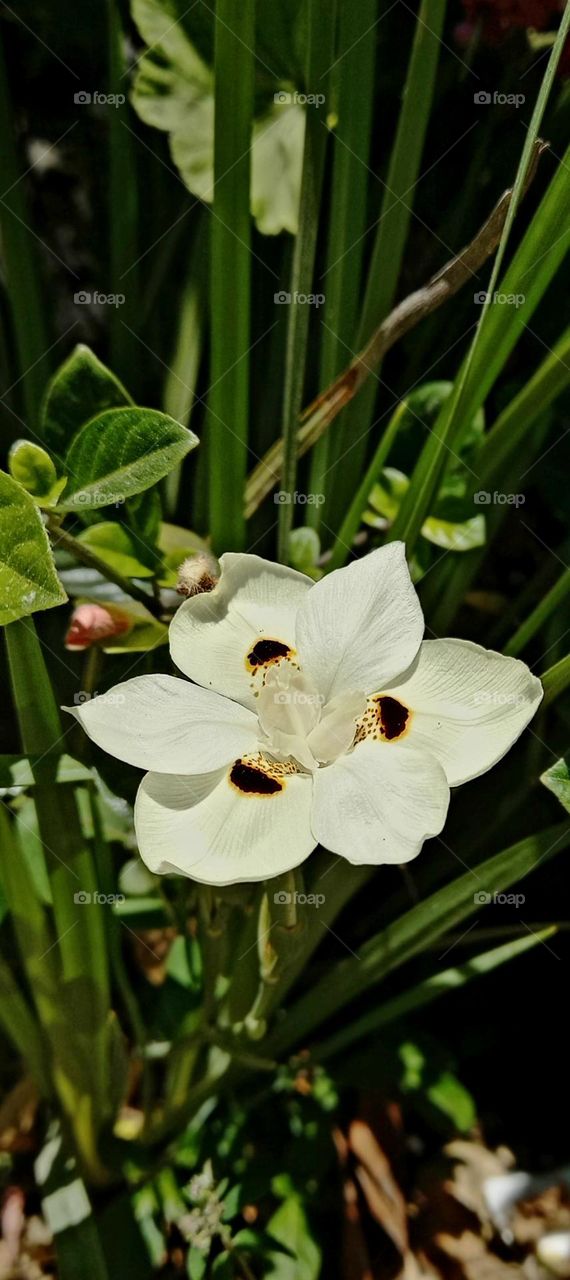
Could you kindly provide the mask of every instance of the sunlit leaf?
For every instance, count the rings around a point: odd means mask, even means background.
[[[0,473],[0,625],[6,624],[36,611],[53,607],[65,602],[67,597],[58,579],[47,535],[39,512],[33,500],[18,483],[4,473]]]
[[[121,504],[129,497],[144,491],[164,477],[199,442],[194,433],[158,411],[133,407],[109,409],[88,422],[74,438],[66,458],[66,467],[70,478],[60,508],[64,510],[94,509],[112,504]]]

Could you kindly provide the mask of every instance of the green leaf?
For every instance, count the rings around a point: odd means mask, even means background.
[[[321,1252],[311,1234],[306,1214],[300,1199],[293,1195],[282,1203],[269,1220],[267,1227],[268,1233],[294,1253],[294,1258],[274,1250],[268,1255],[265,1280],[317,1280],[320,1274]]]
[[[303,526],[291,531],[289,539],[289,563],[295,569],[316,579],[321,577],[323,572],[316,566],[320,555],[320,538],[316,530],[307,526]]]
[[[191,1246],[188,1252],[187,1259],[187,1273],[190,1280],[202,1280],[206,1272],[207,1264],[207,1256],[200,1250],[194,1246]]]
[[[66,467],[70,476],[64,499],[60,504],[60,510],[93,509],[124,501],[129,497],[147,489],[165,476],[198,442],[196,435],[166,415],[154,410],[134,407],[110,409],[87,422],[75,437],[66,457]]]
[[[404,1094],[419,1094],[419,1101],[423,1099],[444,1116],[447,1121],[451,1120],[455,1128],[461,1132],[468,1132],[475,1123],[477,1116],[474,1100],[453,1071],[437,1062],[437,1055],[430,1044],[424,1049],[421,1044],[409,1041],[405,1041],[399,1045],[398,1054],[403,1070],[400,1086]]]
[[[99,556],[99,558],[125,577],[147,578],[153,576],[154,566],[144,562],[145,547],[122,525],[114,521],[105,521],[88,527],[77,535],[77,541],[87,546]],[[151,558],[147,551],[146,560]]]
[[[235,1274],[234,1267],[231,1254],[226,1250],[216,1257],[212,1266],[212,1276],[219,1280],[232,1280]]]
[[[49,449],[55,453],[63,455],[77,432],[92,418],[110,408],[132,404],[130,396],[115,375],[103,365],[87,346],[78,345],[57,371],[48,385],[42,408],[41,422],[43,436]]]
[[[11,475],[22,487],[34,497],[38,505],[55,505],[67,482],[65,477],[58,480],[55,465],[47,452],[35,443],[25,440],[18,440],[11,447],[8,460]]]
[[[422,951],[434,941],[480,909],[481,893],[490,890],[501,892],[531,872],[533,867],[558,853],[570,843],[570,825],[564,823],[529,836],[480,864],[477,869],[478,892],[474,892],[472,871],[441,888],[363,944],[357,955],[341,962],[292,1006],[284,1023],[264,1044],[264,1053],[276,1056],[314,1030],[319,1024],[370,987],[382,981],[386,975]]]
[[[132,14],[141,34],[149,47],[139,62],[132,94],[133,106],[144,123],[168,132],[172,157],[187,187],[192,193],[208,203],[213,200],[214,178],[214,76],[191,42],[180,21],[176,21],[169,6],[159,0],[132,0]],[[271,236],[285,230],[294,234],[297,229],[305,114],[297,103],[289,101],[284,103],[273,103],[254,121],[251,148],[250,208],[260,231]]]
[[[18,483],[4,473],[0,473],[0,626],[39,610],[55,607],[68,599],[57,576],[47,535],[39,512],[33,500]]]
[[[484,544],[486,533],[485,517],[481,514],[466,516],[467,507],[463,500],[452,496],[453,487],[462,492],[464,488],[464,483],[457,474],[450,476],[443,488],[449,491],[440,497],[436,505],[436,512],[424,522],[420,533],[426,540],[446,550],[458,552],[468,551]],[[402,500],[408,489],[410,481],[403,473],[388,466],[382,473],[380,481],[374,486],[369,499],[371,507],[384,518],[380,520],[366,512],[363,518],[366,523],[375,527],[386,528],[386,522],[391,523],[396,517]]]
[[[541,775],[540,781],[555,795],[567,812],[570,812],[570,751]]]
[[[516,958],[553,935],[556,931],[555,926],[546,927],[470,958],[463,965],[447,969],[433,975],[384,1003],[374,1006],[371,1010],[347,1025],[320,1044],[314,1055],[319,1062],[340,1053],[356,1041],[373,1036],[378,1030],[402,1019],[441,996],[460,989],[475,978],[491,972],[497,967]]]

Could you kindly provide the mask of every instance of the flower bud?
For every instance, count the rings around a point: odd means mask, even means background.
[[[211,591],[216,585],[219,577],[217,563],[212,555],[205,553],[200,553],[185,559],[179,567],[178,574],[177,589],[178,593],[187,597],[192,597],[198,594]]]
[[[131,628],[132,622],[128,615],[122,613],[115,606],[112,612],[100,604],[81,604],[75,608],[65,639],[65,647],[70,650],[77,651],[84,650],[111,637],[123,634]]]

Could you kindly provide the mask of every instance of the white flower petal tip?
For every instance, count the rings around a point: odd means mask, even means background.
[[[135,807],[135,826],[141,857],[152,872],[160,874],[172,872],[185,875],[201,883],[224,885],[257,881],[274,877],[301,864],[317,844],[311,830],[310,819],[312,789],[309,775],[275,772],[255,762],[239,760],[230,769],[199,777],[182,777],[148,773],[140,786]]]
[[[537,1258],[554,1275],[560,1277],[570,1277],[570,1231],[561,1231],[545,1234],[538,1243],[536,1249]]]
[[[108,693],[82,701],[77,706],[64,708],[74,714],[92,740],[110,754],[136,767],[167,773],[203,773],[226,765],[238,756],[256,749],[259,735],[258,722],[253,713],[226,698],[176,677],[161,674],[137,677],[116,686]]]
[[[441,763],[451,786],[457,786],[482,774],[499,762],[514,744],[534,716],[543,696],[542,684],[522,661],[487,649],[470,641],[452,638],[424,641],[412,666],[397,680],[384,688],[386,692],[412,709],[407,741],[416,748],[433,754]]]
[[[313,580],[285,566],[270,563],[254,555],[227,553],[220,557],[220,578],[213,590],[186,600],[179,608],[170,626],[170,648],[173,661],[182,672],[201,685],[215,690],[248,706],[254,707],[264,663],[259,662],[248,663],[248,657],[263,639],[280,647],[268,661],[294,653],[296,613],[300,605],[313,584]]]
[[[304,672],[328,699],[341,692],[362,689],[369,693],[381,688],[413,662],[423,637],[424,623],[421,607],[407,567],[404,543],[394,542],[367,555],[345,568],[334,571],[316,583],[299,609],[296,632],[299,661]]]
[[[352,751],[316,775],[312,821],[314,836],[324,846],[353,864],[402,864],[416,857],[426,840],[439,834],[445,823],[449,802],[449,788],[443,769],[434,758],[406,746],[395,748],[389,743],[365,740]]]

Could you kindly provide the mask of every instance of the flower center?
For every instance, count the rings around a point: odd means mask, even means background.
[[[302,767],[311,771],[330,763],[350,749],[355,737],[357,720],[363,715],[367,700],[363,693],[349,691],[336,696],[327,703],[301,672],[285,660],[268,669],[263,687],[259,692],[258,713],[260,726],[267,742],[267,750],[281,759],[292,758]]]

